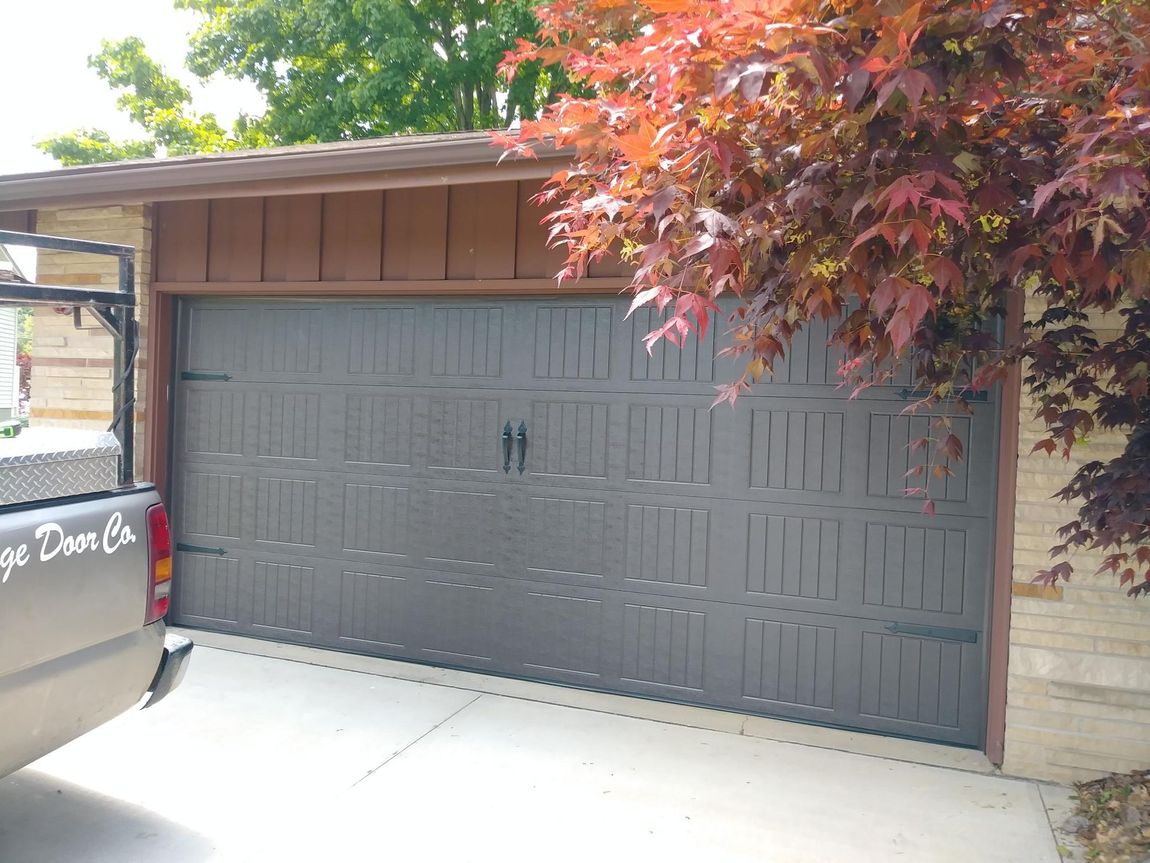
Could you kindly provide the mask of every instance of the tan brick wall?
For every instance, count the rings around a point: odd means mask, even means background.
[[[1034,418],[1035,407],[1024,391],[1021,406],[1014,553],[1015,595],[1012,600],[1004,772],[1063,782],[1094,777],[1109,772],[1150,767],[1150,601],[1128,599],[1112,575],[1095,576],[1100,554],[1079,554],[1072,558],[1077,573],[1057,592],[1032,590],[1030,583],[1038,570],[1050,566],[1049,547],[1057,542],[1057,528],[1074,518],[1075,508],[1051,499],[1084,460],[1107,459],[1120,452],[1123,441],[1116,436],[1095,435],[1070,463],[1057,456],[1030,453],[1041,434],[1042,424]],[[1032,301],[1027,312],[1036,313],[1039,307]],[[1098,322],[1100,332],[1110,324]]]
[[[113,339],[87,311],[82,314],[81,328],[76,329],[70,309],[65,315],[43,306],[36,310],[33,334],[31,384],[31,421],[33,425],[105,429],[112,420]],[[150,280],[152,244],[151,207],[145,204],[38,211],[36,225],[37,233],[133,245],[136,249],[136,285],[141,348],[137,364],[137,416],[143,415],[146,381],[147,286]],[[92,286],[114,289],[118,288],[118,263],[114,257],[43,251],[38,256],[37,273],[40,284]],[[143,468],[144,424],[137,422],[136,465],[138,474]]]

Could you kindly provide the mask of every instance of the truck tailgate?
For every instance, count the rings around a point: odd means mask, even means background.
[[[140,485],[124,489],[49,502],[0,507],[0,677],[127,635],[144,627],[149,573],[146,511],[160,500],[153,486]]]

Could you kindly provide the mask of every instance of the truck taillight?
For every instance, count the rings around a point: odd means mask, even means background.
[[[148,598],[146,624],[150,624],[161,619],[169,610],[172,570],[172,553],[170,531],[166,511],[161,503],[149,508],[146,513],[148,538],[149,568]]]

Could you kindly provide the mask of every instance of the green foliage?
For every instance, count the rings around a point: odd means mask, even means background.
[[[144,140],[114,141],[105,131],[84,129],[76,130],[42,142],[38,146],[66,166],[153,157],[161,147],[169,155],[182,155],[264,145],[266,141],[262,133],[250,127],[246,118],[241,118],[229,134],[211,114],[197,115],[191,109],[191,94],[179,80],[167,74],[146,52],[143,42],[134,36],[120,41],[104,41],[100,52],[89,58],[89,64],[101,79],[120,92],[116,104],[149,135]]]
[[[535,116],[538,90],[554,82],[536,67],[525,81],[501,92],[496,68],[507,51],[536,31],[535,0],[461,0],[175,0],[180,7],[199,11],[207,20],[194,37],[189,67],[203,77],[219,71],[254,82],[269,102],[264,128],[275,140],[283,143],[350,138],[396,133],[463,130],[507,125],[517,116]]]
[[[513,82],[505,82],[496,71],[501,60],[522,39],[535,35],[535,0],[464,0],[173,0],[178,7],[199,13],[204,21],[193,37],[187,65],[203,79],[218,73],[253,83],[266,99],[267,111],[259,118],[241,117],[231,129],[224,129],[212,115],[193,112],[189,90],[148,56],[138,37],[107,43],[88,62],[102,80],[121,92],[117,105],[147,132],[147,139],[117,142],[99,130],[76,130],[41,143],[39,147],[67,165],[243,148],[351,139],[410,132],[443,132],[508,126],[515,118],[532,118],[568,81],[559,67],[527,62]]]
[[[31,352],[34,316],[32,307],[20,307],[17,311],[17,354],[28,354]]]

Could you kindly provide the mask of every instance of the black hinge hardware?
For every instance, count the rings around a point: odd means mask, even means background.
[[[223,548],[202,546],[183,543],[177,543],[176,548],[177,551],[199,554],[208,554],[220,556],[227,554],[227,550]]]
[[[926,390],[903,388],[896,393],[901,400],[914,400],[919,401],[928,397],[931,395],[931,390]],[[970,402],[984,402],[988,401],[989,393],[986,389],[975,392],[968,390],[961,390],[954,394],[954,398],[961,397]]]
[[[231,376],[225,373],[198,372],[185,371],[181,373],[181,380],[198,381],[220,381],[224,382],[232,380]]]

